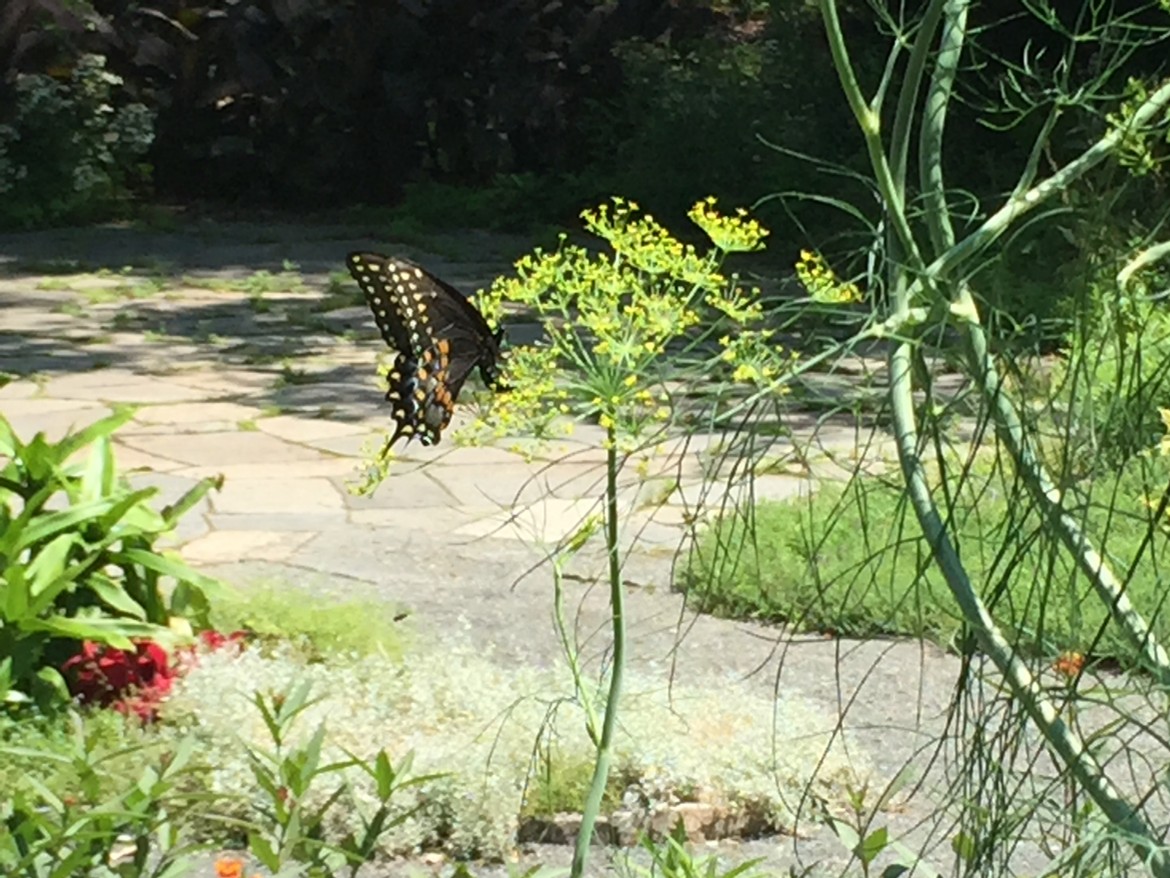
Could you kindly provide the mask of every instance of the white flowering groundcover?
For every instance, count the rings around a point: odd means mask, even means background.
[[[513,846],[525,797],[538,783],[539,752],[554,754],[553,763],[581,765],[593,757],[582,710],[573,699],[569,672],[511,668],[467,648],[433,646],[397,662],[360,655],[307,664],[292,649],[227,651],[206,654],[179,684],[164,708],[165,725],[176,735],[195,734],[213,768],[206,781],[213,792],[227,794],[240,819],[266,800],[252,779],[245,745],[268,749],[272,744],[253,700],[255,694],[281,693],[309,681],[316,701],[298,720],[295,738],[308,739],[322,722],[327,727],[325,760],[345,759],[345,751],[369,759],[384,747],[395,763],[413,752],[413,774],[443,773],[441,778],[402,791],[394,803],[412,815],[381,838],[380,853],[391,857],[434,848],[456,856],[503,857]],[[630,785],[625,798],[650,804],[697,800],[764,815],[776,830],[793,828],[794,806],[810,783],[819,795],[838,801],[867,774],[868,767],[831,738],[832,719],[795,698],[765,699],[737,680],[722,678],[676,681],[629,674],[615,764],[616,773]],[[362,815],[377,809],[371,779],[357,769],[347,771],[348,791],[332,810],[327,830],[338,838],[360,829]],[[323,802],[337,786],[338,777],[326,777],[316,792]]]

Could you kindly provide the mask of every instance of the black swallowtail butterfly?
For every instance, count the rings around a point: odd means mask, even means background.
[[[388,377],[390,385],[385,399],[391,403],[396,429],[387,447],[394,444],[400,436],[418,437],[424,446],[436,444],[450,421],[459,392],[472,370],[478,367],[485,383],[494,388],[498,386],[497,364],[504,330],[493,333],[482,315],[461,292],[411,262],[371,253],[355,252],[347,255],[347,267],[363,291],[384,341],[398,353]]]

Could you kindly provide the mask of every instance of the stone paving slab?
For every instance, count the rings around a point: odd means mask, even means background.
[[[446,488],[436,475],[432,475],[431,468],[396,474],[389,479],[372,495],[360,496],[347,491],[347,479],[335,478],[331,482],[347,508],[353,510],[388,509],[431,509],[440,510],[459,505],[458,501]]]
[[[41,391],[40,387],[34,381],[16,381],[0,386],[0,405],[8,406],[12,402],[32,399],[40,395]]]
[[[343,510],[309,511],[298,509],[294,511],[280,511],[271,513],[251,511],[240,513],[216,511],[213,519],[217,531],[247,530],[275,534],[286,532],[318,533],[348,527],[353,523],[363,523],[355,517],[359,513],[348,513]],[[409,523],[417,525],[417,516],[412,516]]]
[[[305,438],[298,441],[302,446],[333,455],[350,458],[356,462],[361,459],[363,452],[373,433],[353,432],[339,435],[325,436],[318,438]],[[315,417],[315,413],[310,413],[306,421],[311,423]]]
[[[174,472],[183,468],[183,464],[124,445],[115,435],[114,444],[114,455],[117,465],[123,470],[142,470],[163,473]],[[201,474],[183,473],[188,477],[216,476],[219,471],[209,471]]]
[[[368,428],[350,423],[343,423],[327,419],[312,419],[287,415],[277,415],[257,421],[258,430],[286,441],[304,444],[309,442],[342,437],[365,436],[370,432]]]
[[[569,538],[580,529],[589,518],[600,511],[599,500],[590,498],[567,499],[551,497],[538,504],[502,509],[492,514],[482,516],[451,531],[454,537],[489,537],[520,540],[553,545]]]
[[[182,552],[190,563],[201,565],[230,562],[242,558],[263,561],[279,561],[288,557],[315,536],[314,531],[294,532],[274,532],[270,530],[217,530],[186,542]]]
[[[58,441],[66,435],[81,429],[94,421],[112,414],[112,409],[98,404],[89,405],[67,401],[31,399],[14,403],[5,402],[0,409],[18,435],[27,441],[36,433],[43,432],[50,441]],[[49,405],[30,405],[33,403],[49,403]]]
[[[192,466],[213,466],[223,463],[241,464],[248,463],[298,462],[318,459],[317,453],[312,450],[288,443],[259,432],[241,431],[220,431],[205,433],[184,433],[164,432],[149,436],[132,436],[123,440],[124,444],[132,448]]]
[[[174,405],[153,405],[144,407],[135,414],[134,420],[141,423],[165,425],[180,429],[209,422],[236,425],[242,421],[253,420],[262,416],[261,409],[232,402],[196,402]],[[201,399],[203,395],[191,388],[185,388],[188,392],[196,393],[195,399]],[[50,386],[50,392],[54,392]]]
[[[237,514],[259,513],[264,514],[280,513],[293,509],[303,512],[316,512],[344,509],[345,505],[342,497],[331,480],[323,478],[238,478],[224,484],[223,489],[215,494],[211,502],[216,513]]]
[[[222,475],[229,481],[242,479],[257,480],[279,480],[340,477],[347,478],[354,476],[358,462],[352,458],[317,453],[316,456],[293,462],[275,462],[186,465],[178,464],[177,474],[195,477]]]
[[[206,370],[200,369],[198,364],[192,364],[188,370],[173,374],[172,379],[175,383],[201,390],[205,399],[226,399],[255,397],[261,391],[271,385],[273,378],[271,374],[257,369],[242,369],[225,367],[221,363],[207,366]]]

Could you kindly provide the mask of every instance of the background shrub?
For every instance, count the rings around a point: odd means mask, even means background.
[[[117,143],[134,149],[106,159],[60,156],[42,179],[22,182],[26,192],[0,220],[7,225],[85,219],[94,213],[73,204],[73,167],[99,169],[108,182],[86,187],[86,203],[123,196],[135,184],[169,199],[305,206],[392,205],[424,226],[522,229],[573,220],[580,208],[622,191],[665,218],[680,217],[699,192],[744,205],[775,195],[755,212],[773,231],[772,250],[785,268],[798,248],[813,244],[847,275],[861,268],[865,259],[846,260],[880,219],[876,201],[854,172],[864,166],[863,150],[829,62],[819,15],[813,5],[747,0],[524,1],[501,7],[469,0],[357,2],[250,0],[162,0],[10,0],[0,21],[0,109],[9,153],[46,123],[16,117],[17,91],[30,75],[69,88],[80,58],[100,54],[117,77],[115,110],[139,103],[155,118],[149,181],[140,165],[145,116],[127,117]],[[1093,70],[1051,71],[1038,58],[1021,85],[1019,72],[1003,62],[1030,46],[1060,55],[1067,33],[998,0],[972,10],[972,24],[981,34],[980,76],[965,78],[947,132],[954,149],[947,170],[954,199],[970,205],[969,222],[980,222],[985,199],[999,200],[1031,149],[1041,113],[1019,119],[1003,96],[1017,86],[1043,92],[1049,77],[1096,74]],[[1008,281],[1025,273],[1037,281],[1022,299],[1016,283],[995,284],[986,294],[1018,322],[1046,318],[1061,294],[1045,267],[1070,265],[1068,241],[1046,233],[1004,271]],[[838,3],[855,63],[867,90],[876,90],[886,61],[883,37],[868,3]],[[1062,115],[1054,143],[1071,156],[1102,130],[1099,115],[1069,110]],[[1114,204],[1113,223],[1156,212],[1151,200],[1125,205],[1112,197],[1122,181],[1102,171],[1083,205]],[[1117,71],[1117,92],[1129,81],[1154,81],[1166,64],[1164,52],[1136,50]],[[45,135],[55,148],[104,141],[79,118],[65,137]],[[1142,173],[1158,174],[1166,145],[1150,145]],[[837,209],[845,201],[859,207],[856,216]],[[801,201],[797,192],[816,192],[818,199]],[[9,155],[12,170],[28,164]]]
[[[22,74],[15,77],[13,110],[0,129],[0,225],[32,226],[58,222],[91,220],[107,214],[128,196],[133,185],[145,179],[149,170],[140,163],[153,141],[153,113],[144,104],[126,100],[122,78],[106,69],[106,58],[88,53],[79,59],[66,78],[60,80],[44,74]]]

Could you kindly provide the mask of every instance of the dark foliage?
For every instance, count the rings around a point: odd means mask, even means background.
[[[59,73],[65,71],[80,51],[104,51],[110,46],[113,36],[110,24],[83,4],[66,0],[6,0],[0,7],[0,107],[11,107],[15,77],[19,73]]]
[[[236,196],[297,203],[385,202],[400,194],[405,183],[418,176],[473,183],[518,170],[541,172],[586,160],[574,128],[587,101],[619,88],[621,72],[612,50],[623,41],[700,32],[712,19],[704,4],[651,0],[611,3],[594,0],[510,0],[500,3],[456,0],[218,0],[211,2],[94,0],[88,5],[60,0],[17,0],[5,10],[0,36],[9,71],[47,71],[80,45],[109,56],[111,67],[125,78],[134,96],[160,113],[152,158],[159,190],[183,196]]]
[[[874,199],[854,182],[763,146],[758,136],[829,161],[864,169],[864,153],[838,88],[816,10],[810,3],[694,0],[254,0],[6,0],[0,9],[0,124],[17,72],[48,73],[63,80],[80,52],[100,53],[125,82],[123,99],[141,102],[158,114],[149,161],[160,196],[304,206],[397,204],[410,186],[503,186],[518,196],[498,206],[500,215],[527,210],[549,221],[563,220],[584,203],[620,191],[669,216],[707,192],[740,204],[783,190],[815,190],[866,205]],[[1109,53],[1134,34],[1104,33],[1064,68],[1059,60],[1071,37],[1013,0],[988,0],[971,11],[978,37],[948,129],[950,183],[977,198],[994,197],[1012,185],[1044,114],[1015,113],[1006,98],[1016,84],[1042,105],[1057,76],[1079,83],[1116,58]],[[845,0],[839,4],[853,56],[869,92],[879,85],[889,40],[869,3]],[[777,238],[848,250],[857,240],[829,241],[842,222],[827,207],[805,204],[798,228],[775,203],[764,210]],[[1118,93],[1129,75],[1155,75],[1170,55],[1156,44],[1126,57],[1106,93]],[[1071,154],[1099,132],[1103,121],[1089,113],[1069,113],[1056,141]],[[1070,4],[1059,25],[1075,31],[1083,4]],[[1118,14],[1137,8],[1136,0],[1122,0]],[[1007,72],[1027,57],[1028,71]]]

